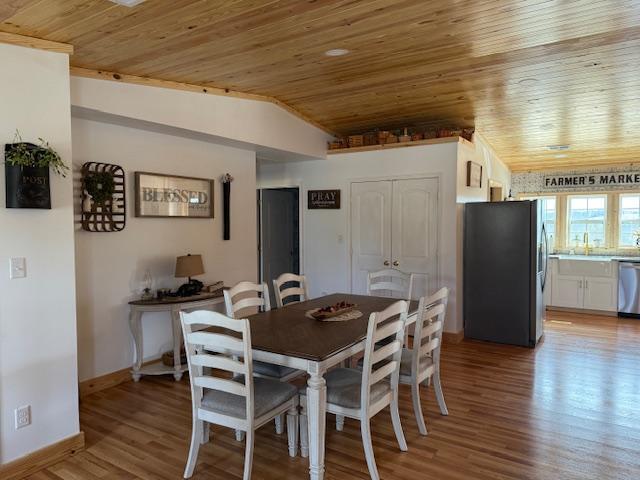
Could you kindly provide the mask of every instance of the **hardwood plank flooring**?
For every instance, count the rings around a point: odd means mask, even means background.
[[[544,342],[535,350],[466,340],[456,345],[446,344],[443,348],[443,383],[450,416],[440,416],[431,390],[422,390],[429,435],[421,438],[415,425],[408,387],[402,387],[401,404],[402,423],[409,447],[407,454],[398,450],[388,413],[377,415],[372,424],[374,448],[382,479],[413,479],[432,478],[442,480],[477,479],[556,479],[640,479],[640,321],[554,312],[549,312]],[[168,378],[145,377],[139,384],[127,383],[83,398],[81,405],[81,426],[86,435],[86,451],[28,478],[32,480],[121,479],[181,479],[191,427],[188,378],[177,384]],[[332,415],[327,430],[327,480],[369,479],[357,422],[347,420],[344,432],[336,432]],[[253,479],[308,479],[306,458],[288,458],[286,435],[275,435],[272,423],[260,429],[256,443]],[[194,479],[226,480],[242,478],[244,448],[229,429],[213,427],[210,443],[202,447]]]

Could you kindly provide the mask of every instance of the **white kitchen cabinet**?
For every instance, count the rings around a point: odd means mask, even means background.
[[[551,305],[554,306],[569,308],[583,308],[584,298],[583,277],[581,276],[557,275],[552,279],[552,301]]]
[[[617,263],[613,261],[579,260],[565,260],[561,259],[551,262],[551,298],[548,306],[613,312],[617,311]]]
[[[617,279],[613,278],[591,277],[585,277],[584,282],[583,296],[584,298],[583,308],[592,310],[613,311],[617,311]]]

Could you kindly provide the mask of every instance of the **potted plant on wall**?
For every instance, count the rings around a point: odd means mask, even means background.
[[[13,143],[5,145],[5,170],[6,192],[6,208],[22,208],[51,209],[50,188],[50,168],[58,175],[65,177],[69,169],[64,163],[59,155],[47,142],[40,138],[40,146],[23,141],[17,130]]]

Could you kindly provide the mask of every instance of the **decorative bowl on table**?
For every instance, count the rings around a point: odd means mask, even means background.
[[[353,311],[357,306],[356,304],[349,303],[343,300],[332,305],[319,308],[310,312],[309,313],[311,317],[317,320],[325,320],[331,318]]]

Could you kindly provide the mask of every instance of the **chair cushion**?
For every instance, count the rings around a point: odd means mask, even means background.
[[[361,404],[361,392],[362,372],[354,369],[342,368],[338,368],[328,372],[325,376],[327,391],[327,402],[345,408],[360,408]],[[392,390],[388,381],[383,380],[371,386],[370,397],[370,404],[376,401]],[[302,388],[299,392],[302,395],[306,395],[306,388]]]
[[[400,369],[400,374],[404,376],[411,376],[411,365],[412,357],[411,359],[412,350],[403,347]],[[424,370],[433,364],[433,359],[428,356],[423,357],[420,363],[420,370]],[[361,358],[358,362],[358,368],[362,369],[364,358]]]
[[[254,377],[254,414],[256,418],[261,416],[291,399],[297,394],[297,388],[289,383],[279,381],[265,378]],[[206,389],[202,401],[202,405],[213,412],[238,418],[244,419],[246,412],[246,401],[245,397],[221,391]],[[240,383],[244,383],[244,378],[241,376],[234,379]]]
[[[278,379],[283,378],[291,374],[297,371],[292,368],[267,363],[258,361],[253,361],[253,370],[254,374],[257,374]]]

